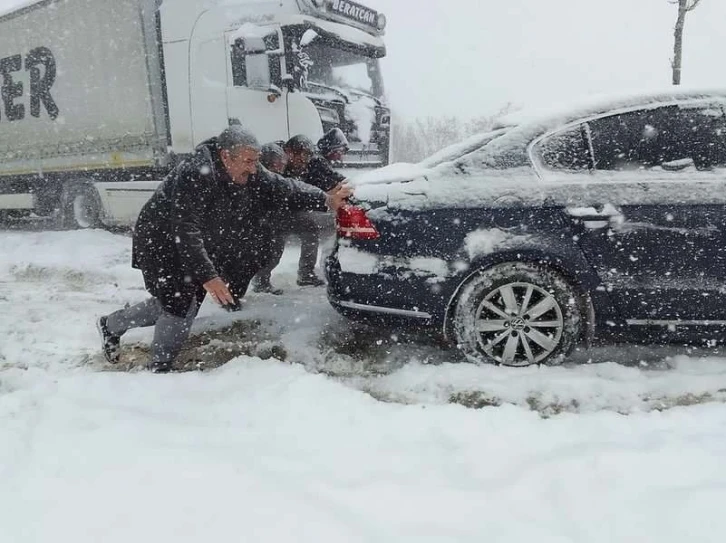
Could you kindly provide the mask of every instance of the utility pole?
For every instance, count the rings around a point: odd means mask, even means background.
[[[671,0],[671,3],[678,5],[678,15],[674,31],[674,55],[671,62],[672,68],[672,81],[673,85],[681,85],[682,61],[683,36],[686,14],[692,11],[700,4],[701,0]]]

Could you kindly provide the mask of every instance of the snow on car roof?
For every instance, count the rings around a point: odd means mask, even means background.
[[[10,5],[0,7],[0,18],[10,14],[21,9],[29,7],[42,1],[43,0],[9,0]]]
[[[387,202],[389,207],[414,209],[444,207],[466,208],[484,201],[495,202],[499,205],[517,205],[550,202],[560,205],[583,205],[596,195],[595,201],[606,201],[609,186],[593,183],[589,190],[577,197],[572,193],[573,186],[567,176],[549,184],[541,181],[530,165],[527,150],[533,139],[559,126],[607,112],[659,104],[715,98],[726,101],[726,90],[690,90],[672,89],[666,92],[635,94],[614,98],[592,100],[555,113],[526,117],[520,116],[521,124],[512,128],[503,130],[502,134],[491,139],[483,138],[483,146],[450,162],[443,162],[431,168],[425,168],[420,165],[395,165],[369,174],[374,183],[356,184],[356,197],[362,201],[375,202]],[[654,202],[669,201],[688,201],[692,196],[689,188],[680,188],[677,194],[659,189],[651,195],[638,195],[639,198],[655,198]],[[651,186],[656,187],[663,183],[662,174],[657,170],[652,173]],[[717,195],[706,195],[722,203],[724,197]],[[508,122],[515,123],[513,115]]]
[[[556,123],[557,120],[582,117],[612,110],[651,104],[667,101],[677,101],[713,97],[726,98],[726,88],[719,88],[705,89],[701,87],[679,86],[669,86],[638,90],[625,93],[612,93],[591,95],[583,98],[554,104],[544,107],[520,110],[501,117],[497,120],[506,126],[539,123],[546,121]]]
[[[706,99],[726,100],[726,89],[707,89],[671,88],[665,90],[593,97],[573,103],[566,107],[553,107],[548,110],[530,113],[520,112],[506,116],[502,121],[516,126],[498,138],[494,139],[482,148],[456,161],[456,166],[475,169],[501,169],[522,166],[527,163],[527,148],[533,139],[546,132],[576,121],[601,114],[637,107],[655,106],[666,102],[670,103]]]
[[[544,109],[514,112],[497,119],[498,130],[479,133],[438,151],[417,164],[395,164],[355,177],[355,184],[384,184],[411,180],[435,173],[445,173],[453,167],[458,169],[458,174],[483,169],[504,169],[523,166],[527,163],[527,148],[532,139],[549,130],[577,120],[607,112],[636,107],[645,107],[665,102],[674,102],[713,98],[726,99],[726,89],[704,89],[683,87],[679,88],[670,88],[635,92],[625,94],[593,96],[561,106],[555,106]]]

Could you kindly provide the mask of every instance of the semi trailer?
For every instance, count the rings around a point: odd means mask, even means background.
[[[43,0],[27,3],[0,17],[0,215],[44,219],[79,228],[133,224],[141,208],[167,173],[199,144],[231,124],[240,123],[253,131],[262,142],[284,140],[301,132],[315,141],[328,129],[339,126],[346,134],[352,146],[340,168],[375,167],[387,164],[391,126],[379,61],[385,54],[385,15],[348,0]]]

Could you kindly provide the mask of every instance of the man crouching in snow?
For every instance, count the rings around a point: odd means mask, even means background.
[[[130,329],[155,325],[150,366],[153,372],[168,372],[189,335],[192,323],[206,294],[226,309],[239,309],[239,301],[244,295],[251,279],[269,260],[271,233],[264,220],[270,210],[286,211],[338,209],[353,192],[346,186],[328,195],[315,187],[276,175],[259,166],[260,145],[254,135],[237,125],[225,130],[217,137],[200,144],[191,158],[181,163],[163,182],[141,211],[134,230],[132,266],[141,270],[146,288],[153,298],[100,318],[97,324],[102,337],[104,356],[112,364],[119,360],[121,336]]]

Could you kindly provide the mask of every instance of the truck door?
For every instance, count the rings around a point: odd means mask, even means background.
[[[228,34],[226,42],[230,45],[230,83],[227,88],[227,113],[229,119],[237,119],[257,136],[261,143],[279,140],[287,140],[289,136],[287,104],[282,90],[281,73],[281,64],[283,55],[281,31],[274,27],[262,27],[251,25],[245,25],[239,29]]]

